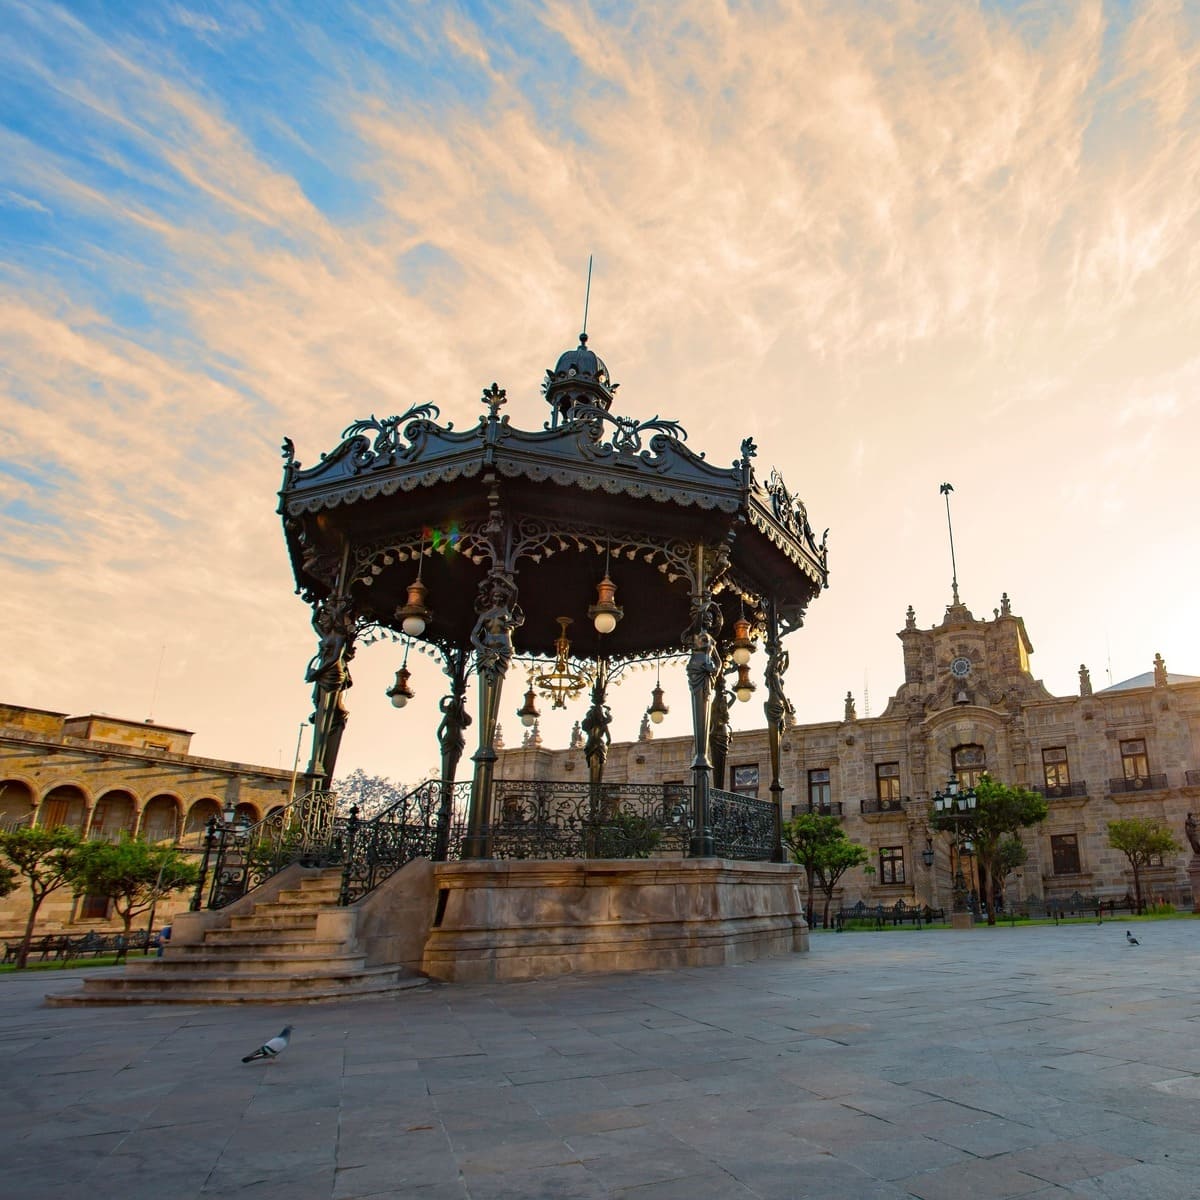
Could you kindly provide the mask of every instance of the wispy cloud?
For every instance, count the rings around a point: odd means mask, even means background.
[[[577,330],[588,253],[597,255],[590,324],[632,410],[682,416],[699,447],[725,458],[745,431],[770,435],[770,452],[833,528],[838,584],[879,596],[869,620],[885,624],[923,596],[929,618],[943,601],[941,575],[925,568],[939,513],[887,540],[878,531],[950,462],[969,463],[978,543],[1003,547],[1018,511],[1026,534],[1060,548],[1065,534],[1036,494],[1043,479],[1064,499],[1097,495],[1093,464],[1155,458],[1164,506],[1187,504],[1171,472],[1197,427],[1194,351],[1200,307],[1200,78],[1196,15],[1183,5],[1146,5],[1128,17],[1095,1],[1037,11],[952,4],[728,6],[718,0],[636,7],[543,2],[487,10],[425,3],[349,9],[335,22],[306,7],[171,6],[156,25],[13,2],[0,46],[0,100],[12,115],[0,143],[0,233],[10,265],[0,279],[0,450],[14,472],[0,475],[0,504],[14,505],[2,548],[16,566],[0,602],[10,629],[37,610],[62,636],[18,657],[13,698],[55,706],[135,703],[142,645],[177,636],[193,655],[173,676],[178,720],[213,727],[231,752],[254,755],[254,738],[229,710],[229,680],[305,704],[297,679],[309,650],[306,614],[293,596],[271,505],[283,433],[311,460],[352,417],[435,399],[454,420],[472,419],[479,387],[498,378],[514,397],[514,420],[539,423],[538,379]],[[1039,649],[1061,642],[1066,681],[1081,655],[1052,599]],[[1067,535],[1085,562],[1100,561],[1105,534],[1077,526]],[[899,670],[889,641],[870,668],[879,692]],[[1020,591],[981,555],[976,586]],[[1113,493],[1131,524],[1147,519],[1146,501]],[[836,655],[813,646],[809,673],[840,671]],[[1181,612],[1172,636],[1195,638]],[[855,680],[829,683],[833,701]]]

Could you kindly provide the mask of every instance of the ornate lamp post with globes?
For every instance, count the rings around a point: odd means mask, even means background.
[[[936,829],[951,833],[950,852],[953,898],[952,927],[957,928],[971,928],[973,916],[967,905],[967,885],[962,863],[973,855],[974,847],[968,832],[974,821],[977,804],[977,796],[973,788],[962,789],[956,775],[952,772],[943,790],[937,790],[932,797],[933,823]]]

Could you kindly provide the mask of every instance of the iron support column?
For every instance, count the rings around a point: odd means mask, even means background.
[[[781,738],[788,709],[783,690],[783,676],[788,666],[788,654],[782,649],[777,610],[773,601],[768,604],[767,615],[765,680],[767,693],[764,708],[767,725],[771,778],[770,789],[773,811],[773,839],[772,862],[784,862],[781,835],[783,796],[784,789],[781,780]]]
[[[524,623],[524,615],[517,602],[517,590],[510,574],[493,569],[481,585],[475,608],[479,615],[471,635],[471,641],[475,650],[479,690],[479,746],[472,759],[475,765],[468,818],[468,829],[463,851],[463,858],[481,858],[489,856],[488,831],[490,824],[494,772],[496,763],[495,734],[503,682],[513,655],[512,631]]]
[[[721,667],[717,641],[722,622],[720,608],[712,599],[708,581],[705,577],[703,547],[697,547],[697,572],[692,601],[692,623],[686,634],[686,644],[690,651],[686,671],[691,697],[695,751],[691,766],[694,788],[695,822],[690,848],[692,857],[707,857],[715,854],[710,815],[710,784],[712,768],[708,753],[712,695]]]
[[[466,677],[469,653],[466,649],[460,648],[447,653],[444,670],[451,681],[451,693],[442,698],[439,705],[443,717],[437,732],[441,753],[441,781],[433,860],[438,863],[448,858],[450,830],[453,814],[454,784],[458,765],[465,747],[465,730],[472,720],[466,709]]]

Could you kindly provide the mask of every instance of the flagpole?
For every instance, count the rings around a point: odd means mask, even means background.
[[[957,606],[960,602],[958,590],[953,534],[951,519],[949,495],[954,490],[952,484],[943,482],[940,486],[940,492],[945,498],[947,519],[952,566],[952,588],[953,604]]]

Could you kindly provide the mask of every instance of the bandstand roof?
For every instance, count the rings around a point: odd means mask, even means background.
[[[774,469],[762,484],[753,466],[757,448],[748,437],[729,466],[717,466],[689,447],[681,424],[657,416],[641,421],[609,412],[615,393],[606,366],[582,341],[547,372],[544,390],[551,414],[541,429],[522,430],[502,411],[508,398],[495,384],[483,393],[484,414],[465,430],[438,423],[438,407],[422,403],[395,417],[359,419],[347,427],[339,444],[311,467],[301,466],[288,439],[279,507],[298,589],[312,602],[342,586],[352,597],[360,624],[400,630],[398,612],[419,565],[433,614],[423,638],[445,645],[464,645],[476,620],[476,589],[500,557],[512,570],[526,619],[513,637],[519,654],[552,654],[560,616],[569,616],[575,655],[631,657],[675,650],[688,624],[690,587],[698,546],[728,619],[741,608],[760,627],[766,604],[775,604],[785,629],[798,625],[806,606],[827,582],[826,538],[815,539],[804,506]],[[596,635],[585,613],[607,565],[625,615],[611,635]]]

